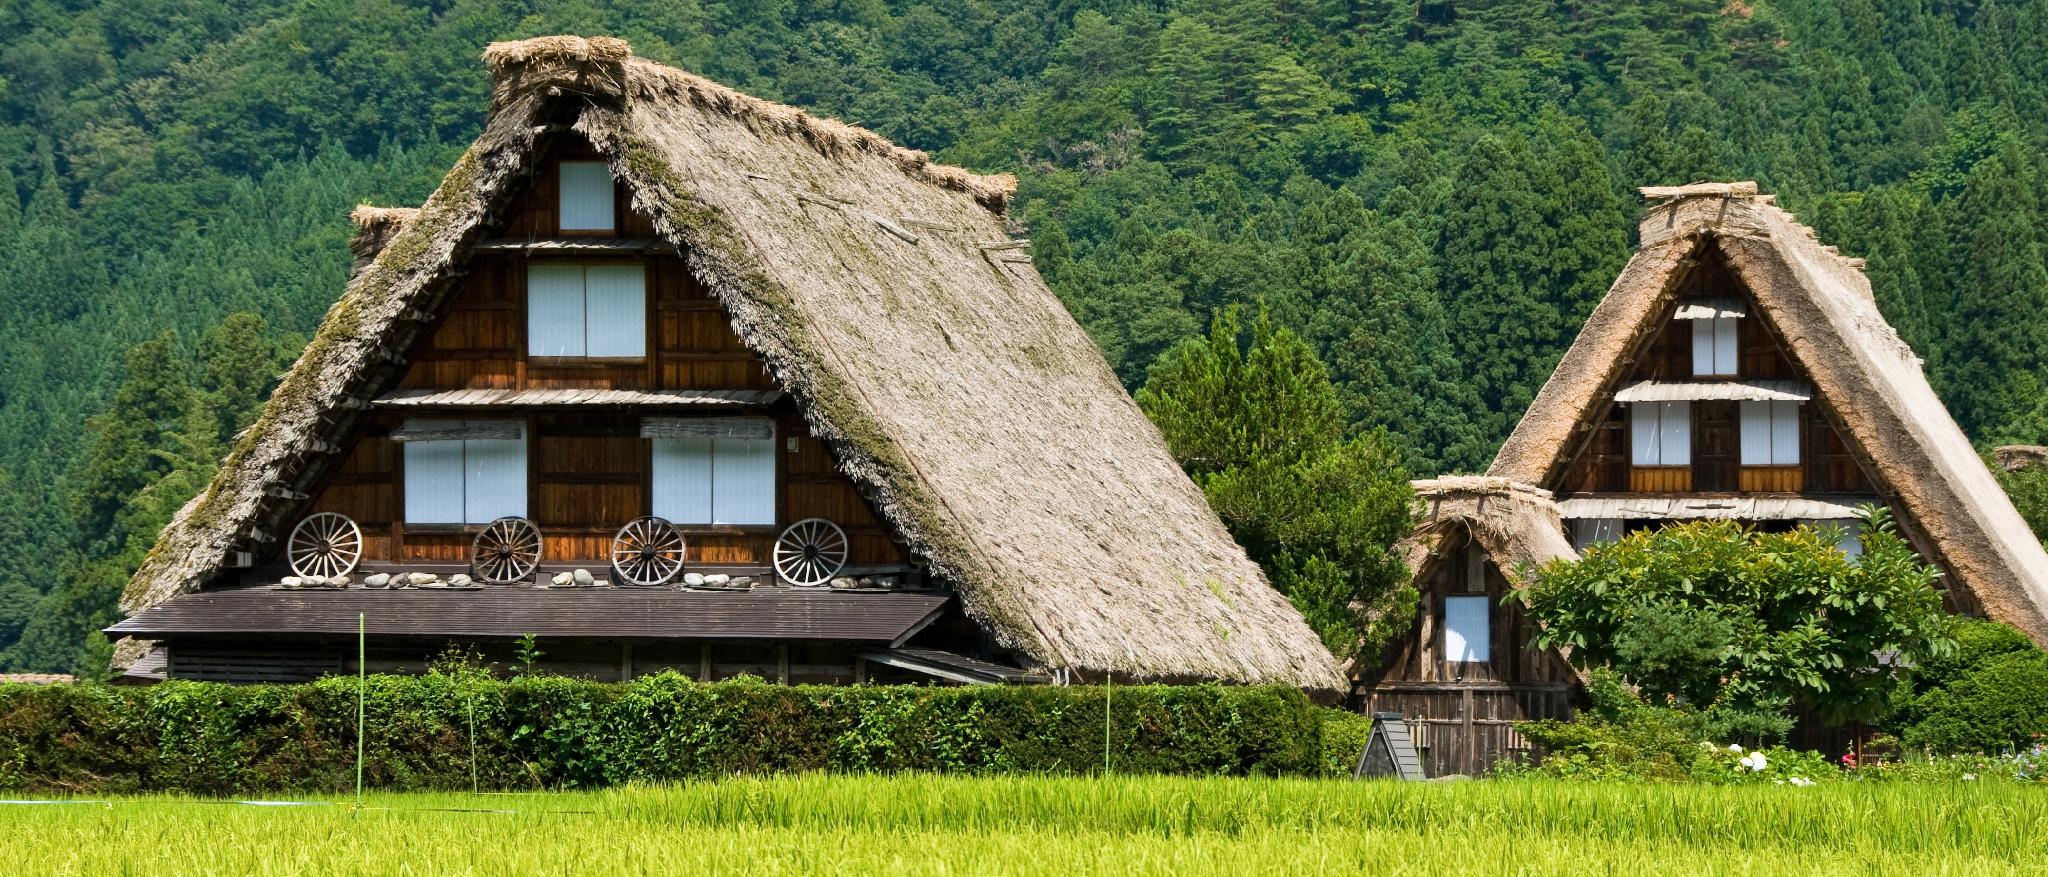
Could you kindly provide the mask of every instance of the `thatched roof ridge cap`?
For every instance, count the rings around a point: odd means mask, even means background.
[[[531,65],[600,62],[621,63],[632,57],[631,45],[625,40],[606,36],[551,35],[518,40],[492,42],[485,47],[482,57],[494,78],[502,78],[515,67]]]
[[[1016,177],[1010,174],[976,174],[962,168],[934,163],[927,152],[899,145],[869,129],[747,94],[691,72],[634,56],[628,43],[618,38],[558,35],[489,44],[483,57],[499,90],[561,86],[570,79],[588,87],[592,82],[582,74],[613,65],[623,72],[616,84],[601,76],[596,85],[601,92],[615,89],[627,100],[684,100],[697,109],[737,120],[758,133],[775,135],[804,143],[827,157],[839,159],[867,156],[889,160],[911,178],[951,190],[965,192],[994,213],[1002,215],[1016,189]]]
[[[1644,186],[1637,189],[1643,199],[1654,201],[1700,197],[1711,197],[1715,198],[1756,196],[1760,193],[1756,181],[1736,181],[1720,182],[1702,181],[1678,186]]]
[[[1421,497],[1442,497],[1465,494],[1486,494],[1518,497],[1532,500],[1549,501],[1554,499],[1554,492],[1529,483],[1505,477],[1485,475],[1453,475],[1411,481],[1411,488]]]

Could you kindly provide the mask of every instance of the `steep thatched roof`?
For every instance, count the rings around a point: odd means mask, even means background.
[[[1511,583],[1525,587],[1521,572],[1557,559],[1577,559],[1549,491],[1505,478],[1482,476],[1457,476],[1411,482],[1422,506],[1416,529],[1396,547],[1419,579],[1445,536],[1459,530],[1469,532]]]
[[[1928,384],[1920,362],[1879,313],[1858,259],[1841,257],[1750,183],[1716,183],[1643,191],[1652,201],[1641,223],[1641,245],[1497,456],[1488,474],[1539,484],[1555,484],[1584,424],[1603,410],[1638,343],[1654,330],[1686,268],[1706,246],[1718,250],[1836,416],[1850,442],[1898,509],[1926,536],[1940,565],[1994,617],[2026,630],[2036,641],[2048,645],[2048,557]]]
[[[622,40],[551,37],[491,46],[484,55],[496,83],[484,131],[431,197],[356,278],[210,488],[178,514],[132,583],[123,603],[131,612],[207,581],[229,557],[286,527],[364,401],[394,378],[397,358],[449,286],[447,276],[532,172],[538,148],[566,121],[608,159],[638,209],[685,258],[878,510],[932,571],[955,584],[965,609],[1003,643],[1050,667],[1151,677],[1197,677],[1334,689],[1342,684],[1330,653],[1229,536],[1089,340],[1006,235],[1001,214],[1014,183],[938,165],[873,133],[746,96],[699,77],[632,57]]]

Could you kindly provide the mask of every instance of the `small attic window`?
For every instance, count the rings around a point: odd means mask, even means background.
[[[1739,346],[1739,319],[1731,316],[1719,316],[1692,320],[1693,376],[1734,376],[1738,374]]]
[[[607,166],[604,162],[564,161],[559,164],[559,225],[562,232],[611,231],[615,229],[614,184]]]

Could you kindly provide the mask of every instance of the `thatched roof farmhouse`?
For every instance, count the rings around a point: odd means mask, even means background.
[[[1862,501],[1885,504],[1920,553],[1943,569],[1952,607],[2009,622],[2048,645],[2048,556],[1928,383],[1919,360],[1879,313],[1859,260],[1841,256],[1749,182],[1646,188],[1639,249],[1594,312],[1493,463],[1488,474],[1554,490],[1567,521],[1604,522],[1609,528],[1683,517],[1730,517],[1757,521],[1842,520]],[[1689,406],[1692,437],[1663,445],[1644,433],[1649,405]],[[1713,418],[1716,405],[1773,418],[1774,426]],[[1692,459],[1675,461],[1650,457],[1675,451]],[[1660,414],[1686,416],[1687,408],[1669,407]]]
[[[1039,277],[1002,216],[1014,181],[938,165],[869,131],[747,96],[705,79],[633,56],[622,40],[561,36],[490,45],[484,56],[495,85],[483,132],[419,209],[359,211],[358,269],[314,338],[209,487],[178,514],[133,580],[122,605],[138,615],[113,632],[165,638],[181,600],[192,620],[267,589],[322,623],[332,595],[278,591],[282,547],[298,522],[342,488],[397,490],[361,473],[438,427],[401,419],[429,409],[514,418],[512,426],[450,427],[473,441],[524,437],[537,448],[675,435],[751,435],[729,421],[735,411],[770,422],[785,475],[816,446],[829,469],[779,486],[782,527],[805,491],[848,483],[852,540],[903,562],[877,579],[923,582],[988,640],[984,658],[1039,673],[1342,687],[1333,658],[1229,535],[1081,329]],[[661,321],[717,309],[735,350],[650,352],[653,363],[600,361],[552,385],[534,376],[567,365],[535,357],[491,376],[441,380],[426,368],[485,342],[450,342],[452,301],[477,321],[513,304],[462,304],[493,270],[524,271],[553,259],[633,261],[683,293],[646,293]],[[572,184],[551,162],[554,155],[586,155],[617,181],[621,230],[603,239],[515,229],[521,205]],[[367,528],[369,542],[406,546],[381,567],[399,572],[435,538],[460,551],[478,524],[451,535],[397,518]],[[707,525],[701,536],[687,529],[692,563],[717,564],[695,546],[725,540],[766,550],[774,531]],[[544,511],[528,513],[548,540],[539,582],[553,569],[604,563],[556,538]],[[541,627],[561,620],[555,596],[489,603]],[[677,382],[666,376],[712,360],[747,364],[744,380]],[[664,637],[662,598],[636,596],[635,637]],[[636,489],[630,474],[564,478],[561,490]],[[571,422],[569,411],[627,418],[600,437]],[[432,633],[434,604],[406,596],[417,633]],[[801,593],[780,604],[827,621],[830,613]],[[649,322],[649,348],[671,344],[670,322]],[[545,464],[535,463],[536,498],[551,494]],[[602,586],[574,596],[599,606],[612,598]],[[647,509],[634,506],[597,526],[615,527]],[[677,427],[674,420],[709,413],[723,417]],[[610,385],[577,375],[622,374]],[[687,269],[662,275],[664,257]]]

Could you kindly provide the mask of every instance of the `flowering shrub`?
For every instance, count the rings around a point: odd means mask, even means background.
[[[1845,777],[1854,781],[1932,783],[1977,782],[2011,782],[2048,784],[2048,739],[2036,739],[2031,747],[1997,755],[1973,754],[1914,754],[1900,760],[1855,762],[1852,758],[1845,760]]]
[[[1707,742],[1722,727],[1701,711],[1644,703],[1610,671],[1596,670],[1588,680],[1590,708],[1571,721],[1549,720],[1519,724],[1518,729],[1550,753],[1541,764],[1525,768],[1502,766],[1496,774],[1532,773],[1570,779],[1725,783],[1774,783],[1803,786],[1838,777],[1839,771],[1818,753],[1796,751],[1781,747],[1749,748],[1737,743]]]
[[[1814,785],[1818,781],[1839,779],[1842,773],[1820,753],[1777,747],[1746,749],[1738,744],[1721,745],[1709,742],[1697,744],[1698,753],[1689,767],[1689,778],[1695,781],[1726,784],[1749,783],[1768,783],[1801,787]]]

